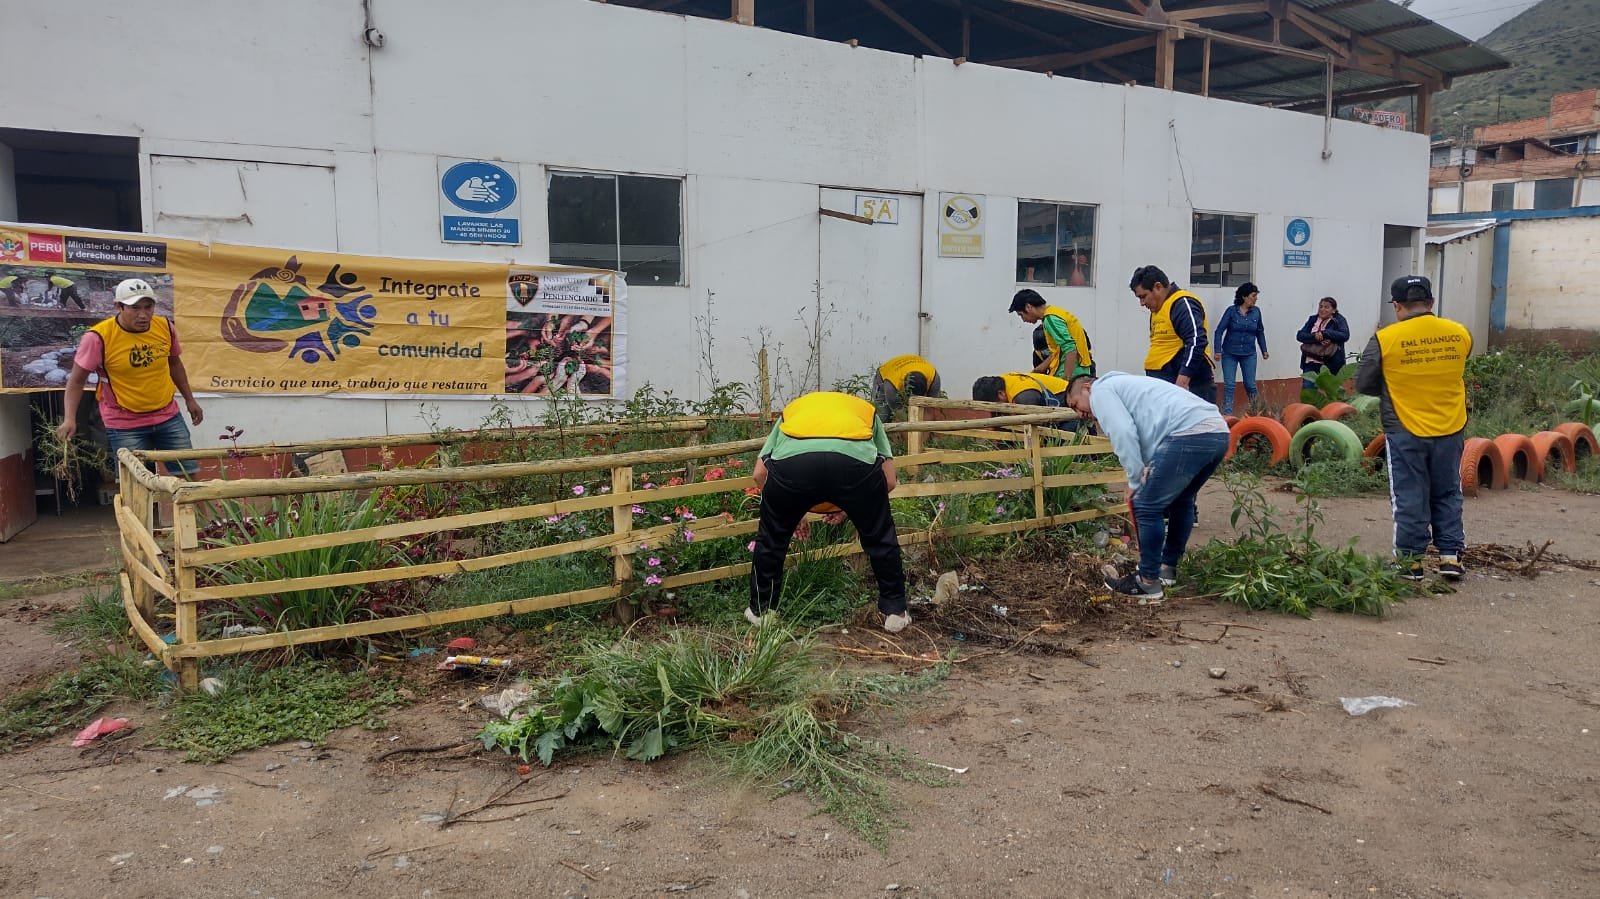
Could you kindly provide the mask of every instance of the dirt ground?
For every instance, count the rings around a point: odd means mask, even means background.
[[[548,801],[503,810],[517,819],[439,827],[441,815],[483,801],[518,778],[508,756],[447,753],[370,761],[389,749],[464,740],[485,720],[472,686],[437,693],[391,717],[388,731],[339,731],[323,749],[294,744],[253,751],[214,767],[186,764],[172,753],[144,748],[117,764],[91,764],[62,739],[0,759],[0,896],[354,896],[765,897],[917,894],[927,896],[1574,897],[1600,894],[1600,667],[1599,573],[1566,568],[1529,579],[1474,569],[1456,594],[1410,601],[1382,621],[1330,615],[1304,620],[1188,600],[1163,605],[1155,638],[1088,632],[1079,657],[997,654],[959,665],[943,687],[872,723],[876,731],[940,764],[966,769],[944,787],[898,786],[908,825],[879,853],[793,795],[775,800],[716,781],[691,759],[639,764],[603,757],[542,770],[518,794]],[[1582,559],[1600,555],[1600,499],[1546,490],[1498,492],[1467,501],[1468,534],[1475,543],[1554,539],[1552,550]],[[1389,531],[1387,499],[1326,500],[1325,537],[1356,536],[1370,549],[1384,548]],[[77,601],[72,592],[3,604],[7,654],[47,647],[36,614]],[[1340,697],[1399,696],[1416,704],[1352,718],[1340,707]],[[1211,491],[1203,498],[1201,540],[1222,531],[1227,497]],[[925,633],[904,642],[908,649],[937,648]],[[158,710],[130,710],[144,724]]]

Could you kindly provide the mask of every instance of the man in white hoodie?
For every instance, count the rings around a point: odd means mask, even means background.
[[[1162,379],[1109,371],[1102,376],[1080,375],[1070,382],[1067,405],[1096,421],[1102,434],[1108,437],[1127,475],[1130,502],[1139,544],[1139,563],[1135,574],[1120,576],[1109,568],[1105,585],[1114,592],[1157,601],[1176,580],[1177,565],[1186,548],[1196,517],[1196,495],[1224,458],[1229,442],[1228,426],[1214,404]]]

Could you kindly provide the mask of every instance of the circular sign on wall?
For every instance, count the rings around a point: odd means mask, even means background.
[[[507,170],[495,164],[484,162],[464,162],[451,166],[441,177],[441,192],[451,204],[467,212],[482,215],[492,214],[509,208],[516,201],[517,187],[515,180]]]
[[[1305,218],[1290,218],[1286,224],[1285,233],[1286,242],[1293,247],[1305,247],[1311,240],[1311,225]]]

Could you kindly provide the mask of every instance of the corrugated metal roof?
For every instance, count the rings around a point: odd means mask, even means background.
[[[1493,229],[1497,223],[1495,219],[1428,224],[1425,229],[1425,242],[1430,245],[1443,244],[1474,236]]]

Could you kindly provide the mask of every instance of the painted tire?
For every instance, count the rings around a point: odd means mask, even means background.
[[[1320,411],[1320,419],[1326,421],[1339,420],[1359,414],[1358,408],[1350,403],[1342,402],[1332,402],[1323,406]]]
[[[837,505],[829,502],[821,502],[812,507],[810,512],[823,515],[830,514],[841,511]]]
[[[1386,438],[1384,433],[1381,432],[1365,445],[1363,452],[1363,456],[1368,458],[1381,459],[1385,458],[1386,452]]]
[[[1504,434],[1493,441],[1499,449],[1507,467],[1508,477],[1537,484],[1543,477],[1542,460],[1532,441],[1527,436],[1519,434]]]
[[[1255,436],[1265,438],[1271,449],[1271,463],[1276,464],[1287,460],[1289,456],[1289,446],[1292,438],[1288,430],[1276,420],[1262,416],[1248,416],[1241,419],[1230,430],[1229,448],[1226,458],[1232,458],[1240,442],[1247,437]]]
[[[1240,419],[1239,416],[1228,414],[1224,416],[1225,422],[1230,430],[1237,424]]]
[[[1541,478],[1549,477],[1559,468],[1570,473],[1576,471],[1576,451],[1572,439],[1565,434],[1555,431],[1542,431],[1531,437],[1541,470]]]
[[[1281,418],[1283,425],[1291,435],[1306,423],[1321,419],[1321,412],[1315,406],[1304,403],[1294,403],[1286,406],[1283,410]]]
[[[1555,426],[1553,430],[1566,436],[1573,441],[1575,461],[1595,456],[1600,456],[1600,442],[1593,429],[1579,422],[1569,422]]]
[[[1504,489],[1508,483],[1506,463],[1498,448],[1492,440],[1480,437],[1465,439],[1460,464],[1461,490],[1468,496],[1477,496],[1480,489]]]
[[[1349,400],[1349,404],[1354,407],[1357,411],[1364,414],[1378,409],[1380,400],[1377,396],[1362,395],[1358,395],[1353,397]]]
[[[1340,458],[1346,461],[1354,461],[1363,458],[1363,445],[1353,430],[1341,422],[1333,420],[1321,420],[1304,424],[1292,437],[1288,454],[1298,468],[1309,460],[1311,442],[1321,440],[1332,442],[1340,450]]]

